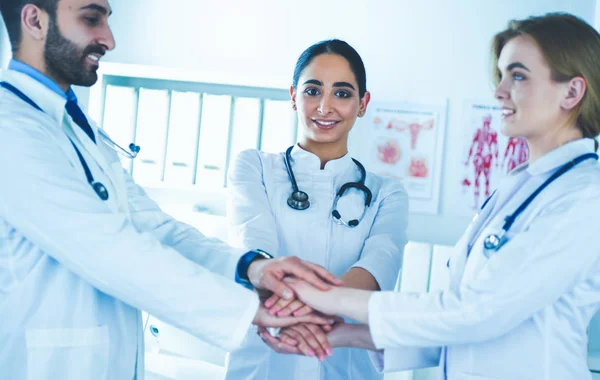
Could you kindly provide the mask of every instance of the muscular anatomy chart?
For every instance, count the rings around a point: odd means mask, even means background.
[[[479,208],[503,178],[513,169],[528,159],[528,148],[525,140],[519,137],[512,137],[508,138],[501,133],[501,111],[499,107],[486,104],[471,103],[467,105],[464,119],[463,148],[463,175],[459,182],[462,188],[462,203],[465,207],[465,213],[471,213]]]
[[[511,171],[516,167],[521,164],[527,161],[529,157],[529,151],[525,139],[518,137],[510,137],[504,152],[504,156],[502,164],[502,168],[505,169],[505,173],[509,173]]]
[[[472,166],[474,176],[473,191],[475,199],[475,204],[479,203],[480,192],[481,188],[479,180],[483,177],[485,189],[485,197],[487,198],[490,194],[490,178],[492,162],[498,167],[498,133],[490,127],[492,115],[488,114],[483,117],[483,122],[481,127],[477,129],[473,138],[467,159],[465,163],[466,167]],[[463,183],[468,186],[472,183],[466,177]]]

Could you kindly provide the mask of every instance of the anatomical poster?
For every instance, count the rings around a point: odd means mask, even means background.
[[[502,179],[515,167],[528,160],[528,149],[525,140],[519,137],[506,137],[501,133],[502,125],[502,115],[501,108],[496,105],[470,101],[466,103],[463,121],[463,133],[462,156],[459,161],[462,168],[458,172],[463,174],[458,180],[461,187],[461,206],[466,214],[471,214],[478,209],[494,190]]]
[[[434,214],[438,212],[440,178],[441,172],[441,160],[446,111],[446,99],[434,104],[422,104],[405,102],[393,103],[370,103],[369,112],[365,117],[367,125],[363,130],[367,132],[361,148],[363,159],[368,170],[380,175],[393,177],[401,180],[406,188],[409,195],[411,212],[429,213]]]

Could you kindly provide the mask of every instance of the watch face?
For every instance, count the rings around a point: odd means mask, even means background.
[[[255,251],[262,257],[266,259],[270,259],[274,257],[273,256],[266,252],[260,249],[256,249]]]

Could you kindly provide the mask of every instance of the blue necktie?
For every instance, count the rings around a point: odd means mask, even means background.
[[[92,129],[85,115],[78,105],[76,101],[68,100],[65,107],[67,112],[71,117],[76,124],[85,132],[94,143],[96,143],[95,137]]]

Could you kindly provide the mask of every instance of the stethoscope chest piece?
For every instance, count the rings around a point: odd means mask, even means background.
[[[302,191],[294,191],[289,198],[288,197],[287,203],[290,207],[296,210],[303,210],[307,209],[310,205],[308,194]]]
[[[93,188],[96,193],[101,200],[104,201],[108,200],[109,196],[108,190],[106,188],[102,183],[98,182],[94,182],[92,185]]]
[[[140,151],[141,150],[140,146],[139,146],[134,143],[130,143],[129,146],[129,148],[132,153],[132,158],[135,158]]]
[[[484,240],[483,247],[484,245],[484,253],[487,258],[489,258],[503,246],[507,242],[507,238],[502,234],[500,236],[496,234],[489,234]]]

